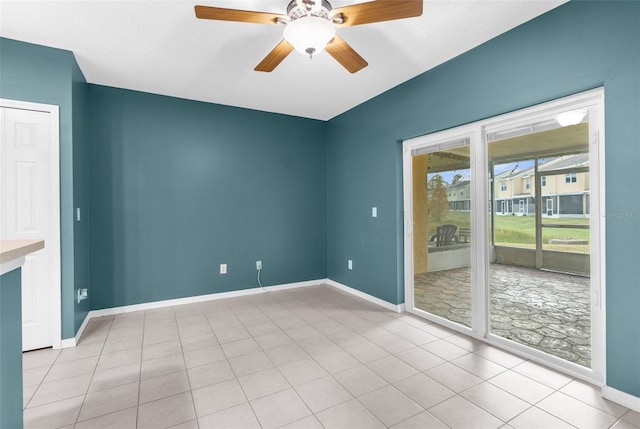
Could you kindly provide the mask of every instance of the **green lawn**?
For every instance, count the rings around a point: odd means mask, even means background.
[[[436,227],[440,225],[447,224],[451,224],[455,225],[459,228],[466,227],[470,227],[470,213],[456,212],[449,212],[449,214],[443,219],[439,221],[433,220],[430,216],[428,219],[429,231],[429,235],[435,234]]]
[[[535,216],[496,216],[496,244],[510,246],[535,248]],[[571,251],[583,253],[589,253],[589,245],[548,245],[550,238],[563,239],[570,238],[590,241],[590,229],[562,228],[542,228],[544,249]],[[444,224],[453,224],[459,228],[470,226],[470,213],[450,212],[446,218],[439,221],[429,219],[430,230],[429,235],[434,235],[436,226]],[[542,223],[572,225],[589,225],[589,219],[553,219],[545,218]]]

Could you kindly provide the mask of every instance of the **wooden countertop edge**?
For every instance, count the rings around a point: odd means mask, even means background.
[[[0,264],[14,260],[44,248],[44,240],[0,240]]]

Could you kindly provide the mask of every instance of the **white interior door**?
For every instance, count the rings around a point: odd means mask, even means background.
[[[0,238],[9,240],[30,239],[45,239],[45,246],[43,250],[28,255],[22,269],[22,308],[23,330],[23,350],[30,350],[52,346],[52,297],[54,273],[53,236],[53,229],[57,227],[52,220],[58,217],[52,214],[57,208],[54,204],[55,200],[51,190],[52,172],[51,113],[2,107],[0,115],[1,134],[0,165],[1,169],[0,178]]]

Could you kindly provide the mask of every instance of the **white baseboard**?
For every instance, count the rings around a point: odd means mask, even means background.
[[[60,348],[62,349],[74,347],[78,344],[81,337],[89,322],[91,318],[89,313],[88,313],[82,323],[74,338],[62,339],[60,343]]]
[[[62,349],[75,347],[77,345],[77,341],[75,337],[74,338],[70,338],[61,340],[59,349]],[[52,348],[56,349],[56,347],[54,347]]]
[[[263,289],[255,288],[190,297],[139,304],[89,311],[75,337],[61,340],[61,348],[75,347],[88,324],[90,319],[104,316],[120,314],[144,310],[163,308],[178,305],[196,303],[222,299],[297,288],[322,285],[326,284],[397,313],[406,312],[405,303],[396,305],[345,285],[330,279],[319,279],[315,280],[263,287]],[[605,385],[602,390],[602,397],[626,407],[636,412],[640,412],[640,398]]]
[[[81,336],[90,320],[95,318],[139,311],[163,308],[180,305],[197,303],[221,299],[253,295],[262,293],[279,291],[326,284],[363,299],[397,313],[401,313],[405,311],[405,304],[395,305],[327,278],[314,280],[299,282],[256,288],[247,289],[182,298],[116,307],[90,311],[85,318],[83,323],[74,338],[61,340],[61,348],[73,347],[77,345]]]
[[[237,297],[263,293],[270,291],[276,291],[303,287],[314,286],[325,284],[326,278],[316,280],[269,286],[262,288],[254,288],[189,297],[138,304],[90,311],[88,318],[93,318],[112,315],[162,308],[178,305],[189,304],[221,299]]]
[[[328,280],[326,279],[320,279],[309,281],[298,282],[279,285],[271,286],[265,286],[263,290],[270,291],[277,291],[304,287],[315,286],[326,284]]]
[[[635,396],[605,385],[602,390],[602,396],[606,399],[619,404],[632,410],[640,413],[640,397]]]
[[[405,311],[405,304],[400,304],[396,305],[383,300],[345,285],[330,279],[327,279],[325,283],[329,285],[375,304],[387,309],[393,311],[397,313],[401,313]]]

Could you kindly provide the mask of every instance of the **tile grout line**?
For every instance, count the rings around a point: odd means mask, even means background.
[[[244,322],[240,319],[238,319],[243,326],[251,336],[251,339],[256,342],[262,351],[267,357],[274,367],[287,383],[290,387],[307,407],[311,413],[315,416],[313,412],[300,396],[295,389],[281,371],[279,367],[275,363],[264,348],[255,340],[255,336],[251,333]],[[259,418],[251,401],[248,397],[245,389],[240,382],[232,365],[230,365],[232,371],[236,377],[237,380],[250,408],[251,409],[256,420],[261,427],[263,427],[263,425]],[[277,393],[284,391],[285,390],[281,390],[255,399],[254,400],[260,399],[271,395]],[[296,342],[285,332],[281,329],[282,332],[294,343]],[[271,322],[275,323],[269,316],[265,314],[261,311]],[[222,352],[226,356],[227,355],[223,348],[221,343]],[[235,317],[238,318],[236,313],[234,312]],[[247,375],[255,374],[256,373],[246,374]],[[298,420],[306,418],[306,416]],[[285,423],[286,425],[290,423]]]
[[[193,390],[191,387],[191,383],[188,371],[186,360],[184,354],[184,349],[182,343],[182,337],[181,335],[177,317],[174,310],[174,317],[175,317],[178,334],[178,341],[180,345],[180,348],[185,367],[185,375],[187,380],[187,384],[189,388],[189,395],[191,399],[191,403],[193,407],[195,417],[196,427],[199,429],[200,425],[193,395]],[[200,306],[198,303],[198,309]],[[186,423],[185,421],[181,423]],[[215,333],[214,336],[215,339]]]
[[[144,314],[142,322],[142,335],[140,353],[140,358],[138,378],[138,392],[136,404],[136,429],[139,425],[140,411],[140,394],[142,382],[142,369],[144,346],[145,333],[147,314],[146,309],[143,314]]]
[[[79,419],[87,397],[88,396],[90,387],[94,377],[97,370],[98,365],[102,356],[102,352],[107,339],[112,327],[115,316],[109,324],[109,328],[107,334],[100,350],[96,364],[92,372],[90,381],[82,401],[82,403],[78,411],[78,414],[75,421],[74,426],[79,422]]]
[[[318,411],[321,412],[343,404],[352,400],[354,400],[361,405],[364,409],[368,410],[375,419],[384,427],[387,426],[381,421],[379,417],[372,412],[354,395],[345,388],[340,381],[335,378],[335,375],[322,366],[313,355],[309,354],[310,358],[326,371],[329,376],[352,396],[352,399],[349,399],[338,404],[335,404],[323,410]],[[347,353],[348,355],[353,357],[360,364],[368,368],[366,364],[353,356],[341,346],[337,344],[329,338],[327,336],[327,339],[338,346],[341,350]],[[332,320],[330,315],[325,312],[320,310],[324,315],[330,318],[329,320]],[[315,412],[312,411],[312,413],[316,419],[320,422]],[[392,383],[388,383],[386,379],[385,381],[389,386]],[[320,334],[324,337],[326,337],[324,334]],[[294,343],[297,344],[297,343],[294,339]],[[308,382],[315,381],[316,380],[312,380]],[[383,387],[379,388],[382,389]]]
[[[344,401],[338,404],[335,404],[325,409],[318,411],[321,412],[343,404],[352,400],[354,400],[360,404],[363,408],[368,410],[371,414],[382,426],[386,427],[386,425],[358,399],[358,397],[354,395],[345,388],[340,381],[336,379],[334,374],[328,371],[315,359],[313,355],[307,353],[313,361],[320,365],[335,382],[340,386],[347,391],[352,398]],[[321,333],[320,334],[324,337],[358,361],[362,365],[367,368],[366,364],[354,357],[347,351],[341,346],[337,344],[325,335]],[[312,414],[317,421],[320,422],[319,418],[317,417],[317,413],[312,410],[307,403],[307,407],[311,410]],[[325,316],[329,317],[329,320],[332,320],[330,315],[325,312],[320,310]],[[300,397],[295,387],[291,386],[296,393]],[[294,345],[298,343],[292,338]],[[287,382],[290,381],[285,377],[284,377]],[[300,399],[306,404],[303,398]],[[389,386],[393,384],[387,382]],[[309,381],[309,382],[317,380],[317,379]],[[289,336],[288,335],[285,331],[285,335]]]
[[[23,404],[23,413],[27,410],[28,406],[31,402],[43,383],[49,373],[53,367],[54,364],[58,357],[57,355],[55,360],[54,358],[54,362],[49,365],[47,370],[41,381],[37,384],[36,388],[30,397],[26,404]],[[23,392],[23,396],[24,394],[24,386],[25,388],[24,384],[22,388]],[[29,368],[31,369],[35,369],[39,367],[33,367],[35,368]],[[60,353],[59,351],[58,356]],[[24,374],[24,369],[23,372]],[[32,386],[27,386],[30,387]]]
[[[247,340],[251,339],[258,346],[258,350],[266,356],[273,367],[253,372],[245,375],[256,374],[260,372],[275,369],[285,381],[288,388],[264,395],[254,401],[286,390],[290,388],[311,412],[311,414],[288,423],[286,425],[297,422],[312,416],[318,421],[317,413],[312,410],[272,358],[268,351],[285,345],[265,349],[263,345],[256,338],[271,333],[281,333],[289,340],[289,344],[295,345],[304,351],[306,358],[310,359],[321,367],[327,374],[313,380],[306,381],[306,383],[328,376],[336,383],[348,392],[350,397],[346,400],[319,411],[319,413],[341,405],[354,399],[378,421],[385,426],[377,416],[370,410],[337,379],[335,374],[327,370],[317,361],[315,356],[324,352],[316,350],[312,355],[303,344],[307,339],[320,338],[329,342],[325,345],[333,344],[340,350],[352,357],[359,365],[373,371],[369,366],[371,362],[365,363],[352,354],[347,349],[350,345],[340,345],[339,338],[335,339],[330,334],[337,332],[348,332],[363,338],[362,344],[366,341],[385,351],[389,355],[373,361],[373,362],[391,357],[398,359],[418,372],[391,383],[386,378],[380,377],[385,381],[385,385],[360,396],[391,386],[401,395],[419,406],[420,411],[394,424],[399,424],[425,412],[438,421],[443,422],[429,411],[440,404],[452,398],[457,397],[470,402],[484,412],[496,418],[505,424],[534,409],[548,414],[561,421],[567,422],[562,418],[537,406],[553,395],[559,393],[594,410],[615,418],[612,426],[619,424],[630,411],[626,407],[622,407],[627,410],[619,417],[610,413],[571,394],[560,391],[578,379],[559,373],[571,379],[555,388],[552,377],[551,380],[554,387],[534,379],[535,373],[528,374],[519,372],[516,368],[529,362],[541,368],[555,373],[556,371],[536,362],[524,359],[519,363],[509,367],[505,367],[492,359],[479,354],[475,351],[450,341],[451,337],[459,335],[455,333],[441,337],[433,334],[437,339],[419,345],[398,334],[411,329],[419,329],[424,332],[431,333],[423,329],[424,326],[414,326],[401,320],[400,316],[392,318],[386,311],[378,310],[374,313],[369,313],[371,306],[361,304],[354,299],[345,304],[333,295],[319,294],[313,293],[309,295],[281,291],[275,292],[266,303],[264,298],[244,300],[233,298],[219,308],[224,308],[231,313],[220,318],[207,318],[207,309],[210,314],[214,314],[206,305],[198,304],[198,309],[208,326],[207,334],[211,333],[227,362],[236,381],[242,390],[245,400],[252,412],[255,419],[261,425],[245,388],[240,382],[240,378],[230,363],[229,356],[220,342],[216,333],[214,326],[228,318],[237,321],[248,334]],[[453,397],[445,399],[426,408],[419,404],[397,387],[395,384],[419,374],[429,377],[426,373],[430,368],[421,371],[409,362],[403,360],[397,355],[406,351],[418,349],[432,353],[423,346],[440,340],[467,351],[464,355],[455,357],[451,359],[443,359],[442,363],[432,368],[448,363],[465,372],[481,380],[480,382],[459,392],[455,392]],[[487,409],[462,396],[466,392],[486,382],[496,388],[525,402],[528,407],[508,420],[504,421]],[[508,372],[523,377],[549,389],[550,393],[533,403],[525,400],[512,392],[489,381]],[[505,370],[488,378],[481,377],[452,361],[466,356],[470,356],[489,361]],[[140,361],[138,365],[138,387],[136,409],[136,426],[139,422],[139,416],[142,381],[142,369],[144,350],[145,328],[152,327],[150,315],[146,310],[142,322],[142,343],[140,351]],[[196,425],[200,426],[199,417],[195,407],[195,403],[187,366],[181,331],[178,322],[180,318],[175,306],[171,308],[172,318],[176,325],[178,340],[187,378],[187,383],[191,397],[191,403],[194,409]],[[114,329],[115,317],[110,320],[106,338],[102,342],[96,364],[93,369],[90,379],[76,418],[76,423],[79,423],[79,418],[97,372],[98,365],[107,346],[107,341],[109,334]],[[390,352],[388,348],[378,345],[376,339],[387,335],[394,335],[393,341],[402,339],[412,344],[412,348]],[[277,321],[283,322],[288,319],[297,320],[316,331],[312,336],[306,336],[305,332],[301,331],[302,336],[296,335],[297,340],[288,333],[298,328],[286,321],[284,329]],[[263,316],[277,327],[277,331],[265,333],[254,332],[248,328],[260,324],[255,322],[262,319],[259,315]],[[46,373],[29,400],[24,406],[25,410],[56,363],[63,357],[60,351],[49,366]],[[335,321],[341,329],[328,333],[316,327],[326,321]],[[378,328],[384,330],[388,334],[364,337],[361,333],[365,331]],[[399,330],[394,323],[386,324],[395,321],[406,324],[408,328]],[[385,345],[397,350],[396,344],[386,342]],[[246,340],[240,339],[224,343],[224,345]],[[261,313],[254,315],[250,314],[255,308]],[[181,393],[159,398],[156,401],[181,394]],[[218,410],[212,414],[227,410],[235,406]],[[104,415],[114,414],[123,410],[118,410]],[[362,328],[355,331],[351,326]],[[218,330],[223,329],[225,325],[221,324]],[[448,388],[437,380],[432,378],[436,382]],[[351,302],[357,304],[350,307]],[[237,356],[247,355],[247,352]],[[212,325],[212,321],[219,322]],[[433,355],[441,359],[439,355]],[[216,382],[211,385],[222,383]],[[426,327],[432,325],[427,323]],[[330,311],[334,309],[338,312]],[[296,362],[301,359],[291,361]],[[377,372],[373,372],[380,376]]]

